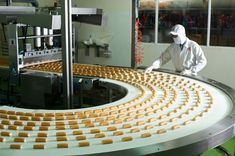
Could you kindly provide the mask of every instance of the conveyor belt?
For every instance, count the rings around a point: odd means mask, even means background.
[[[223,143],[234,135],[234,124],[235,120],[234,101],[234,91],[230,88],[218,83],[208,84],[209,81],[205,82],[190,78],[163,72],[153,72],[149,74],[145,74],[141,71],[135,70],[129,68],[107,67],[74,64],[73,69],[75,75],[102,77],[102,81],[107,81],[121,85],[128,90],[127,96],[117,101],[101,106],[83,109],[63,110],[36,110],[15,108],[6,106],[0,107],[0,127],[1,131],[0,135],[0,155],[22,156],[25,155],[42,155],[46,156],[55,155],[112,155],[144,155],[148,154],[161,155],[185,155],[183,156],[198,154],[208,149]],[[62,69],[60,62],[56,62],[33,66],[26,69],[31,70],[36,70],[50,72],[60,73]],[[214,86],[222,86],[222,90]]]

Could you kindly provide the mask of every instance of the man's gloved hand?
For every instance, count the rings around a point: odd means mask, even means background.
[[[148,73],[152,71],[154,69],[159,69],[161,64],[160,60],[159,59],[155,61],[152,65],[147,68],[146,69],[144,73]]]
[[[190,70],[193,76],[196,76],[197,75],[196,68],[197,67],[191,67]]]
[[[155,67],[152,66],[150,66],[146,68],[144,72],[146,75],[146,73],[150,73],[153,69]]]
[[[192,72],[189,70],[185,69],[179,74],[186,75],[192,75]]]
[[[189,75],[196,76],[197,74],[197,73],[190,70],[184,69],[186,70],[184,70],[179,74],[186,75],[191,76]]]
[[[152,65],[154,68],[155,69],[159,69],[161,64],[160,60],[159,59],[155,61]]]

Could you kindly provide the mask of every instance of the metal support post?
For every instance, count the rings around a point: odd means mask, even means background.
[[[6,0],[6,5],[8,6],[12,4],[12,0]]]
[[[63,75],[63,87],[64,103],[67,107],[69,109],[73,108],[73,78],[72,59],[72,17],[71,12],[72,14],[72,7],[71,9],[72,4],[71,0],[61,0],[62,12],[62,55]]]
[[[9,58],[9,63],[10,61],[9,68],[10,80],[10,84],[15,86],[16,85],[18,84],[18,75],[20,71],[20,69],[23,63],[22,61],[23,61],[21,57],[20,58],[21,54],[19,53],[18,36],[18,25],[16,24],[9,24],[8,26],[7,24],[8,40]]]
[[[73,22],[72,27],[72,39],[73,43],[72,41],[73,55],[73,62],[77,63],[78,62],[77,57],[78,57],[76,53],[77,52],[76,41],[76,32],[75,25]]]

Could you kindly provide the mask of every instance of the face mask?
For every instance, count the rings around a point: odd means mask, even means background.
[[[183,44],[185,42],[186,38],[185,36],[178,36],[174,38],[173,39],[175,44]]]

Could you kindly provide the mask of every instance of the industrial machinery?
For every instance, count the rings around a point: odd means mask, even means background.
[[[9,106],[9,103],[0,107],[0,155],[22,156],[27,155],[75,155],[150,155],[163,156],[182,155],[187,156],[198,155],[209,149],[217,146],[234,136],[235,110],[235,91],[228,87],[215,81],[197,77],[187,77],[167,71],[157,71],[145,75],[142,70],[138,70],[127,68],[110,67],[90,65],[74,64],[68,68],[70,73],[65,77],[66,73],[63,67],[67,59],[71,61],[71,57],[63,57],[64,50],[72,52],[72,48],[55,43],[55,38],[61,37],[70,30],[60,27],[67,22],[61,22],[65,16],[61,17],[59,12],[55,14],[39,14],[32,8],[7,8],[2,8],[0,19],[7,29],[7,41],[9,52],[8,61],[1,60],[1,83],[6,82],[6,99],[12,99],[11,95],[15,95],[24,106],[29,105],[30,109]],[[97,95],[103,95],[101,86],[109,98],[101,102],[86,99],[86,103],[93,103],[93,107],[87,108],[59,110],[61,102],[66,95],[61,93],[65,89],[69,89],[66,93],[79,94],[98,87]],[[79,21],[100,23],[101,13],[99,9],[92,9],[70,8],[73,19]],[[93,11],[96,20],[90,20],[84,17],[88,14],[87,11]],[[84,101],[81,96],[73,96],[73,101],[78,104]],[[39,105],[44,108],[49,104],[55,105],[54,109],[35,109]],[[32,35],[27,35],[26,30],[33,27],[36,32]],[[35,43],[29,43],[22,40],[34,38]],[[61,87],[64,82],[73,88]],[[24,32],[21,36],[18,29],[24,28]],[[37,17],[37,21],[29,20],[33,17]],[[70,41],[63,39],[67,43],[72,45]],[[64,33],[58,33],[61,28]],[[113,94],[116,90],[119,94]],[[121,95],[116,97],[113,95]]]
[[[217,146],[234,136],[235,111],[234,106],[235,97],[234,90],[224,85],[212,80],[208,80],[198,77],[186,77],[165,71],[159,71],[145,74],[140,70],[125,68],[94,66],[73,64],[74,75],[99,77],[101,81],[115,84],[121,86],[127,90],[127,94],[122,98],[114,102],[110,102],[105,105],[79,109],[55,110],[47,110],[25,109],[14,107],[4,106],[0,107],[0,126],[1,130],[0,137],[0,155],[7,155],[17,156],[30,155],[43,155],[47,156],[55,154],[64,155],[100,155],[104,156],[113,155],[143,155],[170,156],[174,155],[195,156],[200,154],[209,149]],[[60,63],[48,63],[28,67],[27,69],[42,71],[60,72],[61,67]]]
[[[46,101],[48,95],[57,97],[57,101],[61,101],[63,98],[63,90],[61,86],[63,81],[65,81],[60,74],[47,73],[47,74],[32,72],[28,72],[25,67],[38,64],[63,60],[62,59],[62,26],[61,7],[45,8],[6,6],[0,6],[0,23],[1,21],[4,37],[4,41],[1,43],[5,45],[5,49],[1,55],[2,73],[1,71],[2,84],[6,79],[7,85],[3,89],[2,93],[6,93],[1,96],[1,101],[6,101],[9,103],[17,104],[18,102],[26,104],[31,104],[31,99],[42,97],[38,100],[38,104],[34,102],[33,105],[36,106],[45,106],[48,101]],[[71,19],[76,22],[82,22],[99,25],[101,24],[102,16],[102,10],[95,8],[71,8]],[[73,39],[72,48],[70,52],[73,57],[75,54],[75,33],[73,30],[72,37]],[[26,91],[31,83],[35,85],[35,90]],[[40,91],[41,95],[40,97],[37,88],[41,88],[40,87],[45,89]],[[59,88],[55,94],[52,88]],[[28,81],[28,77],[32,77],[32,81]],[[30,93],[30,97],[25,93]],[[19,98],[15,99],[16,95]],[[15,90],[22,90],[19,92]],[[52,81],[56,79],[56,82]],[[48,85],[53,85],[49,87]],[[50,91],[47,89],[50,88]],[[41,82],[43,83],[36,83]]]

